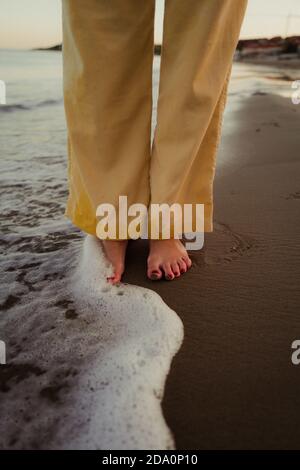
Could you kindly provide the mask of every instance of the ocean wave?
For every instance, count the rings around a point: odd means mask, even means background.
[[[35,107],[39,107],[50,106],[64,103],[62,98],[60,99],[50,99],[42,101],[36,104]]]
[[[10,112],[17,111],[22,110],[20,111],[25,111],[30,109],[31,108],[22,104],[13,104],[11,105],[0,105],[0,112]]]
[[[13,104],[0,105],[0,112],[7,113],[17,111],[25,111],[32,110],[36,108],[44,107],[62,104],[64,99],[60,98],[62,99],[50,99],[41,101],[34,104],[28,105],[23,104],[19,103]]]

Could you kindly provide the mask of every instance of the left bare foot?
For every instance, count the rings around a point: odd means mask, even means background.
[[[126,240],[103,240],[102,242],[105,254],[113,267],[113,275],[107,279],[109,283],[114,284],[120,283],[122,275],[124,271],[125,265],[125,258],[128,241]]]
[[[163,276],[168,280],[172,280],[176,277],[180,277],[180,275],[184,273],[191,267],[192,263],[184,246],[180,240],[176,239],[170,239],[168,240],[149,240],[150,246],[150,251],[147,262],[148,266],[147,275],[152,280],[160,280]]]

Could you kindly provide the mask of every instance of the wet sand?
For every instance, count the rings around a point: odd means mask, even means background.
[[[299,213],[300,205],[299,162],[300,150],[300,106],[293,105],[290,99],[272,94],[260,93],[259,89],[226,116],[215,187],[215,232],[207,235],[204,251],[192,252],[193,266],[188,275],[172,282],[153,283],[145,278],[144,266],[147,250],[145,244],[139,243],[139,255],[131,244],[128,255],[128,268],[124,280],[156,290],[166,303],[177,312],[184,324],[185,335],[183,345],[173,362],[167,382],[163,403],[165,418],[173,433],[178,449],[300,449],[300,368],[291,364],[291,343],[300,338],[299,293],[300,265],[299,260],[300,230]]]

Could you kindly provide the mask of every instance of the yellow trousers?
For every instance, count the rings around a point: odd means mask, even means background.
[[[117,208],[119,195],[127,195],[129,204],[140,203],[147,205],[154,203],[205,204],[205,231],[212,231],[213,193],[216,153],[220,137],[222,119],[233,58],[248,0],[166,0],[165,5],[157,119],[153,143],[151,148],[152,83],[155,0],[63,0],[63,53],[65,109],[68,129],[69,169],[69,195],[66,212],[71,221],[85,232],[96,235],[96,207],[102,203],[111,203]]]

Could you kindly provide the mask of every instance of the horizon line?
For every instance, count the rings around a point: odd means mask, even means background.
[[[45,50],[47,50],[62,45],[62,42],[58,42],[48,46],[36,46],[23,48],[13,47],[0,47],[0,50],[7,50],[24,51]],[[280,35],[260,36],[254,36],[240,37],[239,40],[250,40],[267,39],[271,39],[275,38],[280,37],[283,39],[287,39],[290,37],[300,37],[300,34],[293,35],[293,34],[289,36],[283,36],[279,34]],[[154,46],[162,46],[162,42],[156,42],[155,41]]]

